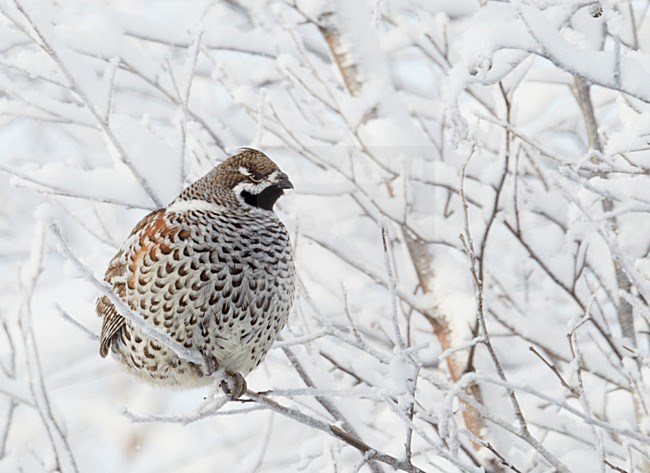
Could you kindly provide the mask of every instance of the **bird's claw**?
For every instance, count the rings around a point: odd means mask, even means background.
[[[237,400],[245,393],[247,389],[247,385],[245,380],[243,376],[239,373],[230,374],[228,373],[222,380],[220,384],[225,394],[230,397],[231,400]]]

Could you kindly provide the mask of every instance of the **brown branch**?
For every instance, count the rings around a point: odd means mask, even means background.
[[[575,76],[575,95],[583,115],[589,141],[590,148],[598,153],[592,155],[592,159],[593,164],[598,164],[598,158],[603,152],[603,146],[598,133],[598,126],[594,110],[590,92],[590,85],[584,77],[579,76]],[[619,297],[617,303],[617,314],[623,337],[628,338],[634,346],[636,344],[636,333],[634,327],[634,323],[633,312],[631,304],[623,298]],[[616,258],[612,258],[614,266],[619,294],[621,291],[629,294],[631,287],[631,283]],[[614,209],[614,202],[609,196],[602,199],[602,205],[604,213],[611,213]],[[607,217],[608,224],[610,224],[614,233],[616,233],[618,226],[618,222],[615,216]],[[597,176],[602,177],[598,172]]]
[[[498,458],[500,466],[504,466],[512,471],[516,473],[522,473],[521,471],[505,459],[505,457],[492,446],[490,442],[481,443],[484,447],[494,454],[496,458]]]
[[[620,473],[628,473],[628,471],[624,469],[613,464],[607,460],[604,460],[605,465],[606,465],[611,468],[611,469]]]
[[[550,362],[547,361],[533,346],[529,346],[529,350],[537,356],[556,376],[560,381],[563,386],[570,391],[573,396],[579,397],[579,394],[576,389],[569,385],[562,376],[556,366]]]
[[[548,452],[538,440],[531,434],[519,402],[514,390],[509,384],[507,377],[493,346],[487,328],[484,312],[484,298],[483,281],[480,276],[469,220],[468,205],[464,197],[464,177],[467,166],[473,155],[473,151],[461,168],[461,183],[460,188],[464,214],[464,233],[459,235],[470,265],[470,272],[475,291],[476,309],[478,322],[484,339],[484,343],[501,382],[505,388],[518,424],[517,435],[524,439],[560,472],[568,473],[568,468],[559,459]],[[478,410],[483,418],[490,419],[486,413],[486,409],[474,399],[469,398],[460,391],[458,396],[462,398],[474,408]]]
[[[356,430],[348,421],[340,410],[327,398],[323,396],[315,396],[315,400],[337,421],[341,424],[343,428],[353,437],[358,439],[360,437]],[[283,352],[306,386],[313,388],[317,388],[314,382],[291,349],[287,347],[282,347]],[[370,457],[368,465],[373,473],[380,473],[384,470],[378,465]]]
[[[370,459],[384,463],[398,470],[410,473],[425,473],[423,470],[408,462],[396,458],[390,455],[382,453],[374,449],[353,435],[337,426],[306,415],[299,411],[282,405],[257,392],[247,390],[246,395],[252,400],[269,409],[309,427],[326,433],[335,437],[364,454],[368,454]]]
[[[357,96],[361,91],[362,87],[362,83],[359,77],[358,66],[345,46],[340,30],[336,24],[336,15],[333,13],[327,13],[321,17],[322,23],[318,25],[319,30],[326,42],[333,61],[340,73],[346,89],[351,96]]]

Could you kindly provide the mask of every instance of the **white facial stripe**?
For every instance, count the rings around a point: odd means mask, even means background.
[[[238,169],[238,172],[243,175],[245,176],[249,176],[251,175],[249,170],[246,168],[242,166],[241,165]]]
[[[249,181],[242,181],[233,187],[233,191],[238,197],[244,190],[254,195],[256,195],[260,193],[270,185],[270,182],[265,181],[258,183],[253,182]]]

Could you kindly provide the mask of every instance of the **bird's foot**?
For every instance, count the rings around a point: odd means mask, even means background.
[[[235,373],[233,374],[227,373],[222,380],[220,384],[225,394],[230,397],[231,400],[237,400],[245,393],[247,389],[247,385],[245,379],[241,373]]]
[[[199,365],[191,362],[188,362],[191,368],[198,377],[203,377],[210,376],[218,370],[218,365],[214,357],[203,354],[203,363]]]

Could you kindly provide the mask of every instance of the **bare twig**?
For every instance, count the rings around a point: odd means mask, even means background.
[[[356,438],[360,438],[360,436],[348,421],[340,410],[326,397],[322,396],[316,396],[315,398],[336,421],[339,422],[343,429]],[[315,384],[303,366],[289,347],[283,347],[282,350],[307,387],[316,387]],[[373,461],[369,461],[369,468],[375,473],[379,473],[383,471],[380,466]]]
[[[518,422],[518,434],[535,448],[538,452],[558,470],[563,473],[568,473],[568,469],[560,460],[545,449],[530,433],[518,400],[513,389],[509,388],[507,378],[491,342],[484,317],[484,305],[483,282],[478,271],[477,262],[468,216],[468,205],[464,198],[464,176],[467,165],[472,156],[471,154],[461,169],[461,197],[463,202],[465,225],[461,239],[470,265],[470,269],[475,290],[475,296],[477,307],[477,316],[486,347],[499,377],[504,384],[514,411],[515,417]],[[473,407],[479,403],[475,401],[471,403]]]
[[[571,394],[577,398],[579,394],[576,389],[569,385],[563,377],[556,366],[550,362],[548,362],[533,346],[529,346],[529,350],[537,356],[556,376],[560,381],[563,386],[568,390],[569,390]]]
[[[45,229],[41,223],[37,227],[29,259],[22,268],[21,286],[22,296],[19,324],[21,331],[22,339],[27,355],[27,365],[29,376],[28,381],[34,404],[44,426],[55,455],[57,467],[63,471],[77,472],[78,468],[66,435],[53,414],[48,393],[46,387],[37,346],[33,331],[31,319],[31,306],[34,288],[41,273],[45,236]]]
[[[119,158],[120,162],[126,166],[134,177],[150,197],[152,201],[158,208],[162,207],[162,203],[152,190],[149,184],[136,168],[132,161],[128,156],[122,144],[115,135],[108,122],[102,115],[99,110],[85,93],[75,77],[56,51],[53,48],[48,40],[44,36],[39,26],[34,22],[32,17],[26,12],[21,3],[17,0],[13,0],[16,7],[28,23],[34,33],[35,37],[32,37],[29,31],[19,22],[15,21],[13,17],[4,10],[2,10],[3,14],[8,18],[22,31],[29,37],[33,39],[35,44],[40,48],[51,58],[67,79],[71,90],[78,96],[94,117],[107,138],[115,149]]]
[[[407,462],[399,460],[389,455],[378,452],[354,436],[337,426],[319,420],[309,416],[297,410],[283,406],[255,392],[249,390],[245,393],[249,398],[257,402],[266,408],[285,416],[314,429],[319,430],[335,437],[356,449],[365,454],[370,451],[377,452],[372,455],[372,459],[386,464],[398,470],[413,473],[425,473],[421,469]]]
[[[100,337],[68,314],[59,304],[55,304],[55,308],[57,312],[62,318],[76,327],[86,334],[90,340],[95,341],[99,341]]]
[[[49,227],[51,232],[57,239],[61,253],[78,269],[85,279],[95,286],[105,296],[113,303],[121,315],[136,327],[148,336],[168,347],[180,358],[191,362],[199,366],[204,366],[205,362],[204,358],[197,350],[189,349],[175,340],[167,333],[149,323],[113,292],[111,286],[104,282],[97,280],[89,269],[81,263],[72,251],[63,237],[57,224],[50,222]]]

